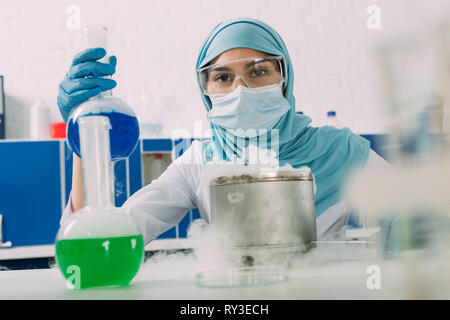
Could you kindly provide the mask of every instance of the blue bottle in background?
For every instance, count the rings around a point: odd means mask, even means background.
[[[340,124],[337,118],[336,111],[332,110],[331,110],[327,112],[327,118],[326,125],[328,126],[332,126],[336,128],[340,128]]]

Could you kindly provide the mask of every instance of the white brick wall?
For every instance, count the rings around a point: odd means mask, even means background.
[[[277,29],[285,41],[293,60],[295,75],[295,94],[298,108],[313,118],[313,124],[320,125],[324,123],[326,110],[332,105],[337,111],[341,122],[359,133],[374,133],[386,131],[383,103],[378,94],[377,77],[370,50],[379,40],[399,32],[410,32],[442,15],[450,6],[449,0],[305,0],[135,0],[0,0],[0,74],[5,75],[7,118],[7,137],[12,138],[27,137],[26,110],[35,101],[42,100],[51,108],[53,121],[60,121],[56,100],[58,83],[62,80],[74,54],[81,49],[79,31],[67,30],[66,23],[69,16],[66,11],[69,5],[79,5],[82,23],[94,21],[107,25],[110,30],[109,48],[118,58],[117,72],[114,78],[119,82],[114,94],[124,99],[134,108],[142,122],[161,121],[165,124],[165,135],[169,136],[177,127],[192,130],[194,120],[202,121],[204,130],[208,128],[206,116],[195,81],[194,66],[201,43],[212,28],[223,19],[239,16],[250,16],[265,21]],[[366,27],[367,7],[376,3],[381,9],[382,26],[380,30],[370,30]]]

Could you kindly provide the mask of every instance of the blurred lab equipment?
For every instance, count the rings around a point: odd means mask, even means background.
[[[313,178],[309,169],[303,168],[291,170],[265,170],[259,173],[220,176],[211,181],[209,187],[210,191],[211,217],[210,225],[215,236],[214,240],[223,259],[216,269],[212,268],[197,274],[196,278],[198,286],[209,287],[245,286],[277,283],[287,280],[287,268],[295,254],[304,253],[315,247],[316,233],[316,223]]]
[[[108,117],[112,128],[110,132],[111,154],[112,161],[115,161],[127,158],[134,150],[137,145],[139,138],[139,124],[135,113],[126,102],[112,95],[111,87],[116,85],[112,85],[111,79],[95,79],[95,85],[98,86],[100,81],[107,81],[103,88],[109,88],[103,92],[97,92],[90,97],[85,97],[84,100],[90,98],[71,110],[68,116],[67,136],[69,144],[73,151],[80,157],[80,151],[79,130],[77,120],[82,117],[89,115],[103,115]],[[91,29],[85,29],[85,44],[89,47],[93,46],[107,48],[107,27],[97,28],[95,27]],[[104,72],[85,70],[81,68],[75,68],[75,73],[79,76],[89,76],[93,71],[93,76],[99,76],[112,74],[114,68],[109,65],[109,69]],[[83,58],[75,58],[75,61],[85,61],[86,54],[80,56]],[[92,81],[92,78],[83,78],[79,81],[86,80]],[[70,76],[72,71],[68,71]],[[92,54],[96,51],[91,51]]]
[[[349,214],[349,218],[347,224],[347,228],[345,231],[345,238],[349,240],[369,240],[382,229],[370,220],[370,222],[366,221],[370,218],[365,212],[359,212],[354,210]]]
[[[4,84],[4,78],[1,74],[0,77],[0,139],[5,139],[5,103]]]
[[[313,179],[311,173],[301,170],[284,171],[273,170],[262,172],[258,174],[251,174],[224,176],[219,177],[212,181],[210,185],[211,211],[211,225],[215,227],[218,234],[224,236],[224,245],[256,251],[260,250],[280,248],[303,252],[314,246],[312,242],[316,240],[316,218],[315,213]],[[254,263],[259,263],[255,259]]]
[[[284,282],[288,280],[288,273],[287,269],[277,266],[255,266],[251,267],[244,267],[226,268],[215,270],[211,270],[199,273],[196,276],[196,283],[198,287],[213,288],[240,287],[258,286],[263,284],[266,285],[276,284]]]
[[[172,161],[171,157],[171,153],[167,152],[162,153],[146,153],[142,154],[142,165],[143,181],[143,185],[147,185],[151,183],[155,180],[159,178],[167,168]]]
[[[430,133],[438,134],[443,132],[444,128],[443,129],[444,121],[444,103],[443,99],[440,95],[436,93],[431,93],[426,102],[426,117],[428,121],[427,126]]]
[[[39,101],[30,106],[30,111],[29,122],[30,126],[29,130],[30,134],[30,139],[35,140],[42,139],[46,139],[50,138],[51,123],[50,116],[50,111],[48,107],[46,107],[42,101]]]
[[[50,131],[50,135],[52,139],[65,139],[66,137],[66,123],[64,122],[52,122],[51,124]]]
[[[85,199],[86,206],[72,215],[59,229],[56,239],[56,262],[66,280],[69,288],[81,289],[91,287],[117,285],[127,285],[134,277],[139,269],[144,257],[144,247],[143,238],[137,226],[129,215],[113,205],[113,182],[114,173],[110,156],[109,132],[111,128],[108,116],[88,116],[78,119],[80,134],[80,141],[82,157],[84,200]]]
[[[152,179],[152,180],[156,179],[167,169],[168,165],[160,153],[152,154],[154,158],[152,162],[151,161],[150,171]]]
[[[426,30],[421,32],[431,36],[418,38],[413,35],[395,36],[391,39],[383,41],[378,47],[376,57],[379,64],[384,98],[391,126],[389,146],[389,158],[392,164],[391,169],[370,173],[365,173],[358,178],[352,188],[353,199],[358,203],[358,207],[370,216],[382,219],[379,240],[380,252],[383,258],[397,259],[402,263],[406,297],[414,299],[433,298],[442,298],[450,295],[450,279],[448,275],[450,264],[449,243],[450,184],[448,177],[450,173],[449,133],[445,129],[445,116],[448,112],[449,105],[445,98],[449,96],[450,75],[448,55],[441,55],[440,50],[433,50],[426,55],[427,48],[449,47],[450,37],[430,35],[437,34],[448,29],[428,25]],[[446,46],[435,41],[447,41]],[[438,67],[429,68],[433,64]]]

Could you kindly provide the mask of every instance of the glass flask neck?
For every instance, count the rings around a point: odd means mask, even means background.
[[[106,26],[95,24],[91,24],[83,29],[84,37],[84,44],[86,48],[92,48],[99,47],[103,48],[107,52],[105,56],[97,61],[108,64],[109,63],[108,44],[107,38],[108,30]],[[112,96],[112,90],[108,90],[102,92],[95,96],[89,99],[96,99],[105,97]],[[111,79],[111,76],[102,77],[106,79]]]
[[[90,24],[84,27],[83,30],[84,46],[87,48],[94,48],[99,47],[104,48],[108,52],[107,36],[108,32],[108,28],[105,26],[97,24]],[[99,60],[107,60],[106,56]]]
[[[92,208],[98,208],[113,207],[113,198],[114,192],[112,180],[114,176],[113,165],[111,161],[109,131],[111,128],[109,118],[105,116],[86,116],[78,119],[82,165],[83,179],[83,185],[85,205]]]

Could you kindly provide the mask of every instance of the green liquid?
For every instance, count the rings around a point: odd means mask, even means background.
[[[127,285],[134,277],[137,273],[144,258],[144,245],[142,235],[134,235],[134,236],[102,238],[72,239],[58,240],[55,245],[56,249],[56,260],[61,271],[66,279],[77,289],[100,286],[123,285]]]

